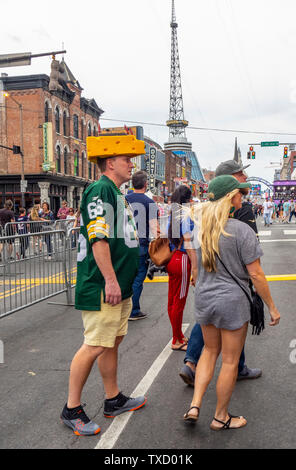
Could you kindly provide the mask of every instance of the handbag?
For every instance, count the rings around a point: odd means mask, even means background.
[[[148,250],[150,258],[155,265],[159,267],[164,266],[169,263],[175,251],[181,247],[183,242],[183,235],[181,239],[179,246],[171,251],[170,246],[170,240],[166,237],[162,237],[159,235],[156,239],[152,240],[149,244]]]
[[[264,304],[261,298],[258,293],[254,291],[252,284],[251,287],[251,293],[252,299],[246,290],[242,286],[238,281],[227,268],[219,256],[217,255],[219,260],[225,269],[232,278],[239,286],[243,290],[249,301],[251,309],[251,316],[250,323],[252,326],[252,334],[259,335],[263,331],[265,327],[264,320]]]
[[[150,258],[155,265],[158,266],[162,266],[168,264],[175,250],[171,251],[170,248],[170,243],[168,238],[163,238],[159,236],[158,237],[150,242],[148,250]]]

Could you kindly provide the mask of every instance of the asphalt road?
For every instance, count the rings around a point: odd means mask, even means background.
[[[241,430],[215,433],[209,427],[215,408],[215,383],[219,370],[220,360],[217,365],[215,376],[206,393],[199,422],[196,426],[186,426],[181,417],[190,405],[193,389],[185,385],[178,375],[184,356],[183,352],[172,352],[169,347],[171,331],[166,309],[167,295],[167,283],[145,283],[142,299],[142,310],[150,314],[144,321],[129,322],[129,332],[120,348],[118,377],[121,391],[130,395],[139,385],[147,388],[147,406],[129,415],[126,423],[126,414],[111,421],[103,418],[103,405],[104,393],[98,370],[94,367],[84,390],[83,397],[87,414],[101,426],[101,433],[93,437],[77,437],[59,421],[59,415],[66,400],[70,365],[73,355],[82,343],[83,333],[80,312],[73,308],[44,301],[22,310],[0,320],[0,338],[4,346],[4,363],[0,365],[1,418],[0,427],[0,449],[94,449],[104,442],[106,447],[113,440],[113,449],[293,449],[296,443],[295,428],[295,410],[296,356],[292,351],[296,349],[295,280],[270,282],[271,291],[282,318],[279,326],[272,328],[268,326],[259,337],[252,336],[250,330],[246,343],[246,362],[249,367],[259,367],[263,369],[263,376],[256,380],[238,382],[231,401],[230,411],[234,414],[244,414],[249,424]],[[260,237],[265,255],[261,258],[266,275],[296,274],[296,225],[274,225],[266,229],[259,220]],[[189,334],[194,323],[193,312],[193,288],[190,289],[183,320]],[[59,303],[65,302],[65,295],[61,294],[50,300]]]

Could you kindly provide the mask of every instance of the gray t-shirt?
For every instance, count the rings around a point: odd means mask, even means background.
[[[197,323],[204,325],[212,324],[218,328],[233,330],[241,328],[245,322],[250,321],[250,304],[246,295],[230,276],[217,257],[217,272],[210,273],[204,270],[201,260],[201,250],[199,247],[197,251],[198,261],[198,279],[195,290],[195,315]],[[227,268],[251,296],[249,286],[249,277],[246,266],[262,256],[263,252],[258,241],[255,233],[247,224],[235,219],[229,219],[225,227],[225,232],[232,235],[228,237],[221,235],[219,242],[219,247],[220,257]]]

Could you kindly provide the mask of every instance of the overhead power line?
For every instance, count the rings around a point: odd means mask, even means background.
[[[296,132],[288,132],[266,131],[257,131],[237,129],[231,129],[215,128],[192,126],[188,125],[186,129],[198,130],[203,131],[222,132],[237,133],[265,135],[275,135],[296,136]],[[100,121],[109,121],[125,123],[144,125],[150,126],[163,127],[167,128],[167,125],[162,123],[157,123],[141,121],[123,119],[107,118],[100,117]],[[41,114],[43,111],[42,109],[38,110],[34,110],[29,108],[23,108],[23,111],[28,111]],[[5,107],[8,109],[16,109],[15,107],[3,105],[0,105],[0,108]]]
[[[229,129],[216,128],[200,127],[187,125],[187,129],[207,131],[222,132],[238,133],[255,134],[278,135],[296,136],[296,133],[269,131],[253,131],[249,130]],[[104,118],[100,117],[100,121],[108,121],[121,122],[135,124],[147,125],[152,126],[167,127],[166,124],[148,122],[140,121],[133,121],[124,119],[120,119]]]

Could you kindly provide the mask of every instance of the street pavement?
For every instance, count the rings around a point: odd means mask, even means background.
[[[101,426],[101,434],[91,437],[77,437],[60,422],[59,415],[66,401],[70,363],[83,338],[81,314],[72,307],[62,305],[66,300],[65,294],[60,294],[48,301],[44,301],[0,319],[0,338],[4,345],[4,363],[0,365],[1,418],[0,431],[0,449],[105,449],[110,445],[115,449],[294,449],[296,444],[295,427],[295,411],[296,355],[292,352],[296,348],[295,281],[276,280],[269,283],[273,297],[282,315],[280,325],[272,328],[268,326],[269,315],[266,310],[266,328],[260,336],[252,336],[250,329],[246,343],[246,362],[249,367],[259,367],[264,370],[260,379],[237,382],[229,410],[234,414],[243,414],[249,423],[244,429],[215,433],[209,427],[215,408],[215,384],[220,365],[220,358],[217,364],[215,376],[205,395],[198,424],[192,426],[183,422],[182,417],[189,407],[193,391],[192,387],[186,386],[178,375],[183,363],[184,352],[170,351],[171,330],[166,310],[167,296],[167,282],[145,283],[142,299],[142,310],[150,315],[145,320],[129,323],[129,332],[120,347],[118,374],[120,389],[126,394],[131,394],[135,389],[146,390],[147,402],[145,407],[135,412],[122,415],[113,420],[103,418],[104,389],[95,364],[83,393],[82,403],[86,403],[86,413]],[[273,224],[270,228],[264,227],[260,218],[258,224],[264,255],[262,262],[266,276],[296,274],[296,225]],[[194,325],[193,304],[194,290],[191,286],[184,314],[183,322],[188,335]]]

